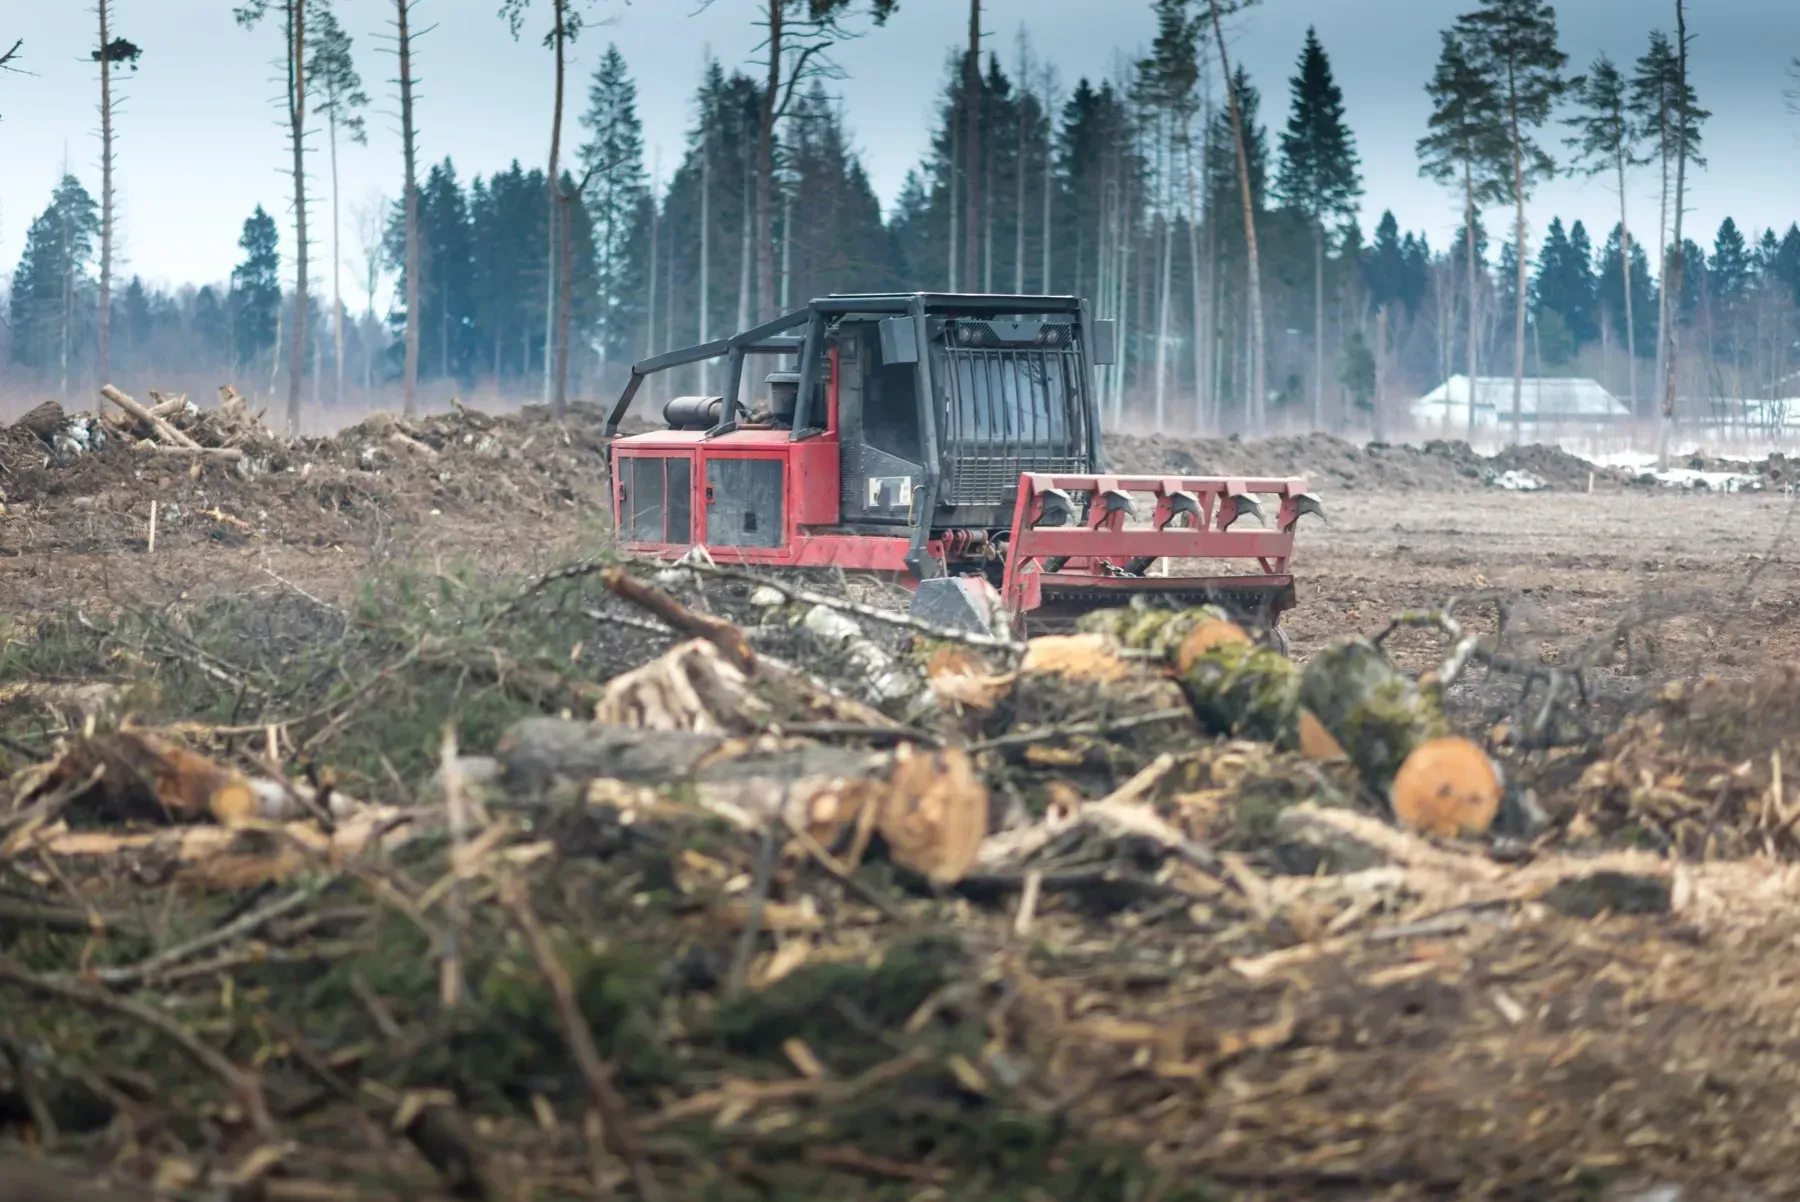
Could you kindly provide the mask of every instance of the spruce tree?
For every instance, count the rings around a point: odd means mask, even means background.
[[[1477,245],[1481,209],[1500,200],[1505,191],[1495,167],[1506,144],[1501,128],[1503,109],[1492,80],[1476,66],[1462,37],[1448,30],[1441,35],[1441,53],[1431,81],[1425,86],[1433,108],[1426,135],[1417,145],[1422,174],[1444,185],[1461,188],[1464,214],[1460,252],[1467,279],[1468,434],[1475,430],[1478,347],[1479,272],[1484,248]]]
[[[1721,301],[1736,300],[1750,283],[1753,265],[1747,242],[1733,219],[1728,216],[1722,222],[1717,232],[1710,267],[1710,279],[1713,295]]]
[[[1578,113],[1567,122],[1575,132],[1567,141],[1573,152],[1572,170],[1590,176],[1608,172],[1614,174],[1620,209],[1619,227],[1624,251],[1618,258],[1619,270],[1630,273],[1633,261],[1627,208],[1628,172],[1651,161],[1641,152],[1644,131],[1632,108],[1627,81],[1610,58],[1603,54],[1592,63],[1586,76],[1575,85]],[[1634,414],[1638,411],[1636,320],[1632,308],[1635,291],[1631,279],[1624,278],[1620,294],[1626,309],[1622,316],[1626,336],[1629,404]]]
[[[595,72],[581,124],[590,136],[580,147],[579,160],[588,183],[583,194],[592,226],[595,253],[592,268],[596,311],[594,315],[602,362],[631,359],[637,330],[644,314],[645,265],[640,252],[647,250],[635,228],[641,206],[649,194],[635,84],[616,45],[609,46]]]
[[[1484,0],[1477,9],[1458,18],[1456,28],[1471,50],[1472,62],[1499,101],[1507,157],[1496,165],[1515,209],[1516,278],[1513,282],[1515,325],[1513,412],[1513,442],[1520,442],[1524,366],[1526,238],[1525,206],[1536,184],[1555,175],[1555,162],[1536,137],[1569,84],[1562,73],[1568,57],[1558,48],[1554,9],[1544,0]]]
[[[251,368],[262,353],[275,347],[282,300],[278,232],[274,221],[259,204],[244,224],[238,245],[244,252],[244,258],[232,272],[231,288],[234,370]]]
[[[1363,189],[1353,136],[1345,123],[1342,93],[1334,81],[1328,59],[1313,28],[1309,27],[1297,74],[1290,81],[1292,96],[1289,120],[1281,141],[1281,164],[1275,187],[1276,197],[1306,220],[1314,236],[1314,429],[1323,428],[1324,366],[1324,287],[1327,222],[1353,217]]]

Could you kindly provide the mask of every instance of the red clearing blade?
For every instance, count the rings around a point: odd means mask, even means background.
[[[1303,478],[1257,478],[1034,474],[1022,474],[1001,590],[1007,609],[1035,626],[1056,624],[1092,610],[1129,604],[1135,595],[1150,595],[1178,605],[1218,604],[1244,618],[1267,626],[1294,603],[1294,583],[1289,571],[1296,522],[1307,513],[1324,515]],[[1157,561],[1229,560],[1218,574],[1147,575]],[[1258,495],[1280,499],[1273,530],[1261,526]],[[1258,571],[1233,573],[1228,566],[1253,561]],[[1146,518],[1141,512],[1144,497],[1154,497],[1154,507]]]

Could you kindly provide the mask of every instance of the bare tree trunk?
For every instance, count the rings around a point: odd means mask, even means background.
[[[1375,375],[1375,391],[1372,400],[1371,421],[1373,442],[1385,442],[1385,424],[1384,415],[1386,396],[1388,351],[1387,333],[1388,321],[1388,306],[1382,305],[1377,309],[1376,318]]]
[[[1046,63],[1043,76],[1044,87],[1045,137],[1044,135],[1042,174],[1043,189],[1042,202],[1040,291],[1048,295],[1052,288],[1053,261],[1052,256],[1052,212],[1054,147],[1052,143],[1057,120],[1052,110],[1054,103],[1054,77],[1051,67]]]
[[[1221,21],[1219,0],[1210,0],[1211,13],[1223,76],[1227,88],[1236,154],[1247,245],[1251,351],[1250,378],[1252,383],[1251,406],[1253,429],[1261,430],[1266,396],[1264,326],[1259,254],[1255,224],[1254,204],[1245,145],[1241,109],[1233,82]]]
[[[1199,242],[1199,202],[1191,133],[1192,115],[1184,115],[1182,133],[1187,196],[1188,251],[1190,258],[1190,281],[1193,341],[1192,350],[1195,390],[1195,406],[1194,419],[1196,432],[1205,431],[1207,414],[1204,349],[1205,331],[1202,272]]]
[[[1655,362],[1655,389],[1663,379],[1666,360],[1666,332],[1669,324],[1668,289],[1668,247],[1670,176],[1669,149],[1670,145],[1668,104],[1665,98],[1659,118],[1659,150],[1661,173],[1661,185],[1658,235],[1659,243],[1658,279],[1659,283],[1657,335],[1657,350]]]
[[[341,225],[337,147],[337,111],[335,107],[331,110],[329,130],[332,201],[332,286],[335,368],[336,380],[334,402],[341,406],[344,401],[344,357],[345,339],[344,310],[341,297]]]
[[[414,122],[409,20],[412,0],[396,0],[405,183],[404,198],[407,324],[405,334],[403,415],[410,417],[416,414],[420,330],[419,326],[421,253],[419,233],[419,200],[416,179],[416,130]]]
[[[1013,294],[1020,295],[1024,294],[1025,266],[1026,155],[1026,100],[1029,75],[1029,58],[1021,41],[1018,99],[1016,113],[1017,130],[1015,171],[1016,183],[1016,203],[1013,213],[1015,253]]]
[[[1129,170],[1132,160],[1127,159],[1121,205],[1118,216],[1119,224],[1116,248],[1120,265],[1117,278],[1118,300],[1117,304],[1119,349],[1117,369],[1114,381],[1114,406],[1116,418],[1122,418],[1125,383],[1129,364],[1131,343],[1130,332],[1132,313],[1130,304],[1131,265],[1135,231],[1133,217],[1135,173]]]
[[[773,251],[773,145],[782,77],[783,28],[786,0],[768,0],[769,32],[767,41],[768,79],[759,133],[756,184],[756,257],[758,308],[755,320],[764,321],[774,316],[775,298],[775,277]]]
[[[716,109],[705,113],[702,119],[705,123],[703,128],[700,236],[699,326],[698,343],[703,344],[710,340],[711,270],[711,212],[713,141],[713,125],[716,119]],[[701,394],[710,394],[711,361],[703,361],[699,366]]]
[[[566,368],[566,349],[560,336],[558,309],[567,305],[567,298],[561,291],[563,209],[559,176],[560,149],[565,77],[565,0],[553,0],[553,26],[550,37],[554,60],[553,122],[546,181],[549,225],[546,262],[547,284],[544,365],[544,401],[554,406],[558,417],[566,413],[566,398],[563,392]]]
[[[740,274],[736,329],[740,332],[751,327],[753,276],[753,203],[752,186],[747,175],[743,219],[740,224]]]
[[[1315,224],[1315,365],[1313,430],[1324,429],[1324,383],[1325,375],[1324,344],[1324,281],[1325,259],[1325,232],[1322,220]]]
[[[968,43],[963,70],[964,132],[963,136],[965,211],[962,275],[965,287],[972,287],[978,276],[980,230],[984,198],[980,188],[982,93],[980,59],[980,34],[981,0],[970,0]]]
[[[557,224],[558,238],[558,321],[556,347],[555,411],[559,417],[567,414],[572,322],[572,213],[576,198],[574,192],[563,188],[559,180],[557,187],[560,219]]]
[[[1172,303],[1173,225],[1173,170],[1174,150],[1165,128],[1158,157],[1163,159],[1164,172],[1161,256],[1158,303],[1155,396],[1156,428],[1160,432],[1166,429],[1166,401],[1168,366],[1167,350]]]
[[[1516,266],[1515,299],[1515,355],[1512,405],[1513,443],[1516,447],[1522,440],[1522,396],[1525,365],[1525,346],[1527,269],[1528,257],[1525,242],[1525,199],[1516,88],[1510,67],[1508,77],[1508,114],[1515,214],[1515,237],[1514,242]]]
[[[1616,158],[1621,214],[1621,233],[1622,269],[1624,289],[1624,307],[1628,356],[1628,385],[1631,412],[1635,418],[1638,411],[1637,362],[1635,350],[1635,330],[1633,314],[1631,259],[1631,242],[1627,214],[1627,199],[1624,149],[1622,145]]]
[[[1468,411],[1467,434],[1469,441],[1473,442],[1476,430],[1478,347],[1478,281],[1475,198],[1472,163],[1465,159],[1465,220],[1468,296],[1467,324],[1468,330],[1467,363]]]
[[[983,165],[983,181],[979,192],[982,202],[982,292],[993,294],[994,259],[993,248],[994,230],[993,226],[995,205],[991,201],[991,195],[994,189],[993,171],[994,167],[994,152],[986,155]]]
[[[292,146],[296,225],[296,271],[291,374],[288,387],[287,426],[290,434],[299,434],[305,355],[307,347],[308,271],[308,239],[306,222],[304,161],[305,77],[305,0],[289,0],[290,22],[289,102]]]
[[[963,250],[961,241],[960,208],[961,199],[958,183],[961,171],[959,156],[960,134],[958,129],[952,128],[950,132],[951,143],[946,175],[948,218],[948,287],[951,292],[959,290],[961,261]]]
[[[103,384],[111,383],[110,346],[110,318],[114,217],[112,104],[110,91],[109,14],[108,0],[97,0],[99,31],[102,138],[102,214],[100,270],[97,323],[99,381]],[[96,413],[100,403],[96,399]]]
[[[1676,415],[1678,366],[1679,362],[1679,312],[1681,281],[1684,265],[1682,226],[1685,197],[1685,168],[1689,150],[1687,141],[1688,117],[1685,111],[1677,111],[1676,187],[1670,268],[1664,292],[1674,298],[1664,303],[1668,315],[1667,356],[1659,447],[1659,468],[1666,471]],[[1687,90],[1687,42],[1684,0],[1676,0],[1677,28],[1677,75],[1676,94],[1678,103],[1685,105]]]

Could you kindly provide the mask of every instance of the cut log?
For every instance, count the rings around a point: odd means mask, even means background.
[[[842,841],[866,807],[896,862],[940,884],[961,879],[988,828],[989,798],[966,755],[958,751],[877,753],[775,739],[749,741],[681,731],[647,730],[533,717],[514,725],[496,747],[500,779],[514,803],[531,804],[574,784],[586,802],[622,805],[693,807],[748,831],[783,824],[806,832],[829,849]]]
[[[1446,737],[1425,742],[1412,751],[1400,768],[1393,784],[1392,801],[1396,818],[1409,829],[1448,837],[1482,834],[1492,825],[1500,805],[1503,789],[1499,772],[1481,748],[1463,737]]]
[[[1435,695],[1401,672],[1370,641],[1358,637],[1341,640],[1321,650],[1310,660],[1300,678],[1297,703],[1313,713],[1354,764],[1367,784],[1385,798],[1401,766],[1419,746],[1451,733]]]
[[[53,400],[41,403],[28,411],[13,423],[12,429],[26,431],[47,444],[51,443],[66,420],[65,412],[58,402]]]
[[[1118,610],[1096,613],[1083,620],[1084,629],[1109,636],[1128,649],[1149,654],[1167,662],[1205,730],[1214,734],[1251,738],[1291,748],[1298,744],[1298,668],[1279,651],[1254,644],[1240,628],[1215,606],[1176,611]]]
[[[1346,638],[1319,651],[1303,670],[1278,651],[1251,643],[1217,608],[1203,607],[1184,611],[1115,610],[1089,615],[1082,624],[1085,630],[1165,661],[1203,726],[1209,733],[1257,739],[1287,750],[1303,749],[1315,758],[1348,757],[1370,788],[1386,799],[1398,770],[1415,748],[1450,733],[1435,693],[1403,674],[1366,638]]]
[[[194,448],[199,444],[152,413],[138,402],[112,385],[107,383],[100,390],[102,396],[147,426],[166,444]]]
[[[133,444],[133,451],[170,456],[201,457],[237,461],[245,458],[242,448],[229,447],[175,446],[143,440]]]

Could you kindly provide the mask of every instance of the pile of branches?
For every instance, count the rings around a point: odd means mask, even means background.
[[[1441,707],[1441,682],[1480,657],[1459,641],[1437,680],[1406,677],[1368,640],[1347,639],[1300,668],[1211,610],[1099,614],[1080,634],[1022,642],[933,628],[864,603],[696,562],[653,573],[602,559],[548,573],[503,596],[477,599],[443,581],[410,617],[388,598],[349,612],[289,587],[291,604],[364,661],[295,663],[318,633],[260,631],[260,661],[171,621],[99,629],[94,665],[130,675],[95,694],[29,689],[0,701],[60,713],[0,803],[0,1125],[32,1148],[182,1197],[355,1197],[367,1190],[493,1199],[629,1191],[636,1197],[1204,1197],[1213,1182],[1301,1179],[1345,1146],[1308,1106],[1249,1135],[1200,1112],[1218,1084],[1261,1065],[1304,1094],[1285,1057],[1332,1046],[1330,964],[1389,974],[1407,940],[1443,938],[1607,872],[1669,906],[1668,868],[1645,857],[1500,866],[1482,848],[1512,804],[1485,748],[1455,733]],[[1550,1156],[1508,1160],[1518,1179],[1544,1183],[1606,1149],[1598,1135]],[[556,655],[518,640],[569,629],[574,614],[593,638]],[[1314,985],[1270,986],[1317,964]]]

